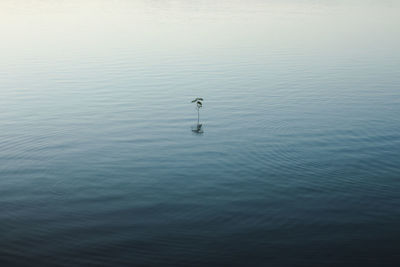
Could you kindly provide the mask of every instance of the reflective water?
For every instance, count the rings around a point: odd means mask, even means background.
[[[21,1],[1,0],[0,6],[0,266],[150,266],[241,265],[252,266],[398,266],[400,239],[400,22],[398,1],[277,1],[127,1]],[[197,113],[191,101],[194,97],[204,97],[204,106],[201,112],[202,134],[193,133],[190,128],[197,122]]]

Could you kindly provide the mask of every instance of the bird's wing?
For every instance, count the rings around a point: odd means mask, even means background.
[[[201,101],[203,101],[203,98],[197,98],[191,101],[193,103],[200,100]]]

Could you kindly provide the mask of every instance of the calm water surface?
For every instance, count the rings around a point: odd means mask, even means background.
[[[309,0],[231,1],[124,1],[26,1],[1,0],[0,9],[0,266],[211,266],[400,266],[400,5],[398,1],[313,1]],[[201,117],[204,127],[204,134],[193,134],[190,129],[198,117],[190,100],[199,96],[205,99]]]

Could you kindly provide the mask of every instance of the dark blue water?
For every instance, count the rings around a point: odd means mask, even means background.
[[[0,266],[382,266],[400,266],[400,33],[399,4],[394,1],[60,1],[5,1],[0,2],[0,130]],[[196,123],[197,114],[191,100],[196,97],[204,97],[204,106],[200,113],[204,129],[202,134],[193,133],[190,128]]]

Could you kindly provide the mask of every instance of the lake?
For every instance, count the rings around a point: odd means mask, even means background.
[[[2,0],[0,4],[0,266],[400,266],[400,5],[399,1],[357,0],[265,0],[134,1],[122,0],[20,1]],[[199,114],[204,133],[192,132],[191,127],[197,123],[197,112],[191,100],[197,97],[205,98]]]

